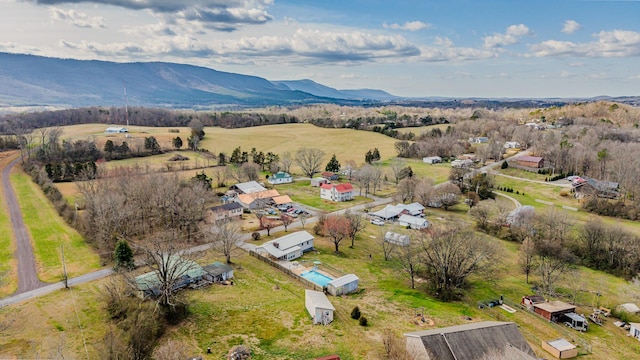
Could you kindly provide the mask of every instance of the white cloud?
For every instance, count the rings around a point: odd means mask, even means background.
[[[54,7],[49,8],[50,15],[52,19],[59,20],[80,28],[104,28],[104,19],[99,16],[90,17],[86,13],[78,12],[72,9],[67,10]]]
[[[533,36],[533,31],[523,24],[521,24],[508,26],[504,34],[495,33],[494,35],[488,36],[484,38],[484,46],[487,48],[495,48],[510,45],[517,44],[522,37],[527,36]]]
[[[561,31],[566,34],[572,34],[574,33],[582,27],[579,23],[573,20],[567,20],[566,22],[565,20],[563,27]]]
[[[401,30],[412,31],[412,32],[431,28],[432,26],[431,24],[422,22],[420,21],[413,21],[409,22],[405,22],[403,25],[395,23],[391,24],[383,23],[383,27],[385,28],[397,30]]]
[[[299,29],[290,35],[282,36],[241,37],[237,39],[217,40],[205,42],[191,35],[149,37],[141,44],[130,43],[104,43],[82,41],[77,43],[65,42],[63,46],[101,55],[125,56],[128,52],[130,56],[148,57],[167,56],[205,58],[212,57],[230,59],[243,63],[260,60],[271,61],[276,59],[280,62],[287,61],[293,63],[303,62],[307,64],[334,63],[355,63],[380,61],[384,59],[414,57],[420,55],[420,50],[401,36],[371,34],[358,31],[350,32],[333,32]]]
[[[418,58],[419,61],[428,62],[455,61],[468,61],[485,59],[498,57],[499,53],[499,49],[479,49],[463,47],[456,47],[452,40],[448,38],[436,37],[434,44],[438,47],[430,46],[426,46],[420,47],[421,54]]]
[[[594,35],[595,40],[587,43],[578,43],[567,41],[549,40],[536,44],[530,45],[531,55],[538,57],[555,56],[588,57],[594,58],[603,57],[625,57],[640,56],[640,33],[634,31],[615,30],[611,31],[602,31]]]
[[[640,73],[639,73],[634,76],[630,77],[630,79],[639,79],[640,81]]]
[[[568,78],[572,76],[573,75],[569,72],[565,70],[566,71],[562,71],[560,75],[563,78]]]
[[[583,62],[573,62],[568,65],[571,67],[581,67],[585,66],[585,63]]]

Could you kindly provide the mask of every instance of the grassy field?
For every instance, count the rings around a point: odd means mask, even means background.
[[[623,330],[613,327],[609,318],[603,328],[592,327],[584,334],[548,322],[542,318],[523,310],[510,314],[500,309],[479,309],[476,302],[504,296],[508,301],[518,302],[521,296],[531,292],[522,275],[514,271],[516,244],[490,238],[486,240],[500,244],[507,256],[501,271],[492,279],[471,277],[466,298],[458,302],[442,303],[425,294],[422,283],[414,291],[408,287],[408,280],[394,262],[384,260],[378,243],[383,231],[395,229],[391,224],[384,227],[369,226],[358,237],[355,248],[349,248],[347,239],[342,243],[340,255],[333,254],[333,244],[325,238],[316,238],[316,251],[304,255],[303,259],[307,264],[319,259],[327,267],[359,275],[361,291],[351,296],[329,298],[336,308],[333,324],[326,326],[312,326],[304,308],[304,287],[294,279],[243,252],[234,258],[235,286],[212,286],[187,293],[190,303],[190,317],[178,326],[170,328],[163,337],[181,339],[193,345],[194,355],[210,346],[213,353],[204,359],[220,359],[233,345],[244,344],[251,347],[254,359],[306,359],[338,352],[343,359],[381,359],[383,349],[380,337],[385,329],[390,329],[398,336],[406,332],[467,323],[469,317],[474,321],[489,320],[514,321],[539,356],[552,359],[540,349],[540,341],[554,339],[561,336],[574,341],[584,352],[589,346],[591,354],[580,357],[584,359],[627,359],[638,357],[636,340],[625,336]],[[2,312],[0,318],[14,316],[30,320],[15,323],[0,341],[0,357],[9,356],[35,357],[35,350],[44,358],[52,346],[63,342],[72,357],[85,357],[81,338],[86,338],[90,358],[95,357],[96,351],[92,345],[100,342],[109,321],[100,303],[100,282],[74,287],[72,291],[59,291],[42,298],[31,300],[9,309],[13,314]],[[579,269],[580,289],[577,299],[580,312],[587,313],[593,304],[595,291],[601,291],[600,303],[609,306],[627,300],[636,293],[634,285],[615,277],[586,269]],[[354,306],[359,306],[370,325],[363,328],[348,316]],[[431,327],[419,326],[412,322],[416,309],[424,309],[426,317],[436,324]],[[455,214],[434,209],[429,217],[450,220]],[[204,264],[218,258],[214,253],[199,261]],[[570,287],[571,278],[567,278],[561,285]],[[78,327],[78,319],[83,327],[83,334]],[[73,307],[77,307],[78,318]]]
[[[99,268],[100,262],[98,257],[87,245],[81,236],[58,216],[55,209],[46,198],[42,192],[23,171],[12,174],[11,180],[20,204],[25,223],[33,240],[34,249],[40,280],[47,282],[55,282],[61,279],[62,272],[61,251],[60,246],[64,246],[66,267],[68,273],[71,277],[80,275]]]
[[[409,127],[396,129],[398,132],[403,133],[407,133],[412,132],[417,136],[421,134],[426,132],[430,132],[433,129],[439,128],[442,132],[446,131],[446,128],[449,126],[455,127],[455,125],[451,124],[438,124],[434,125],[415,127]]]
[[[3,275],[5,276],[0,278],[0,297],[6,296],[17,290],[17,263],[13,256],[15,249],[15,245],[13,241],[13,233],[11,225],[11,221],[5,203],[0,208],[0,276]],[[4,152],[0,154],[0,171],[11,161],[17,156],[17,152]],[[0,196],[4,197],[1,186],[0,188]]]

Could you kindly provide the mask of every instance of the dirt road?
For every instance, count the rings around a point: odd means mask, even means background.
[[[18,287],[17,294],[36,289],[44,285],[38,278],[37,274],[35,258],[33,252],[30,236],[24,224],[21,211],[14,191],[10,182],[10,175],[12,168],[20,161],[19,157],[6,165],[2,171],[2,186],[6,204],[10,217],[16,245],[16,251],[15,256],[18,265]]]

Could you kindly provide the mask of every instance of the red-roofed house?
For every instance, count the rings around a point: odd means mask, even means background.
[[[355,195],[354,190],[352,185],[348,183],[342,184],[322,184],[320,187],[320,195],[321,199],[337,202],[341,202],[346,201],[353,200]]]
[[[515,161],[518,165],[535,168],[540,168],[544,167],[544,160],[542,157],[530,156],[520,156],[515,159]]]

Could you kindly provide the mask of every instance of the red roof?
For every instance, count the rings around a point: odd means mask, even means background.
[[[353,186],[349,183],[344,183],[346,184],[341,184],[335,185],[335,188],[337,192],[341,193],[353,191]]]
[[[521,156],[516,159],[517,161],[530,162],[538,163],[544,159],[542,157],[530,156],[524,155],[526,156]]]
[[[349,183],[345,183],[343,184],[323,184],[320,186],[322,189],[329,190],[335,188],[337,192],[342,193],[353,191],[353,186]]]

